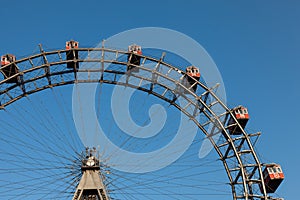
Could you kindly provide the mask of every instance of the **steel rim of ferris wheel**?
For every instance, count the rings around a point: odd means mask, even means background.
[[[119,57],[128,57],[128,52],[123,50],[110,49],[103,46],[102,48],[80,48],[69,50],[64,49],[46,52],[42,50],[40,53],[12,62],[17,70],[12,76],[0,78],[0,100],[1,108],[5,110],[7,106],[23,98],[40,91],[62,85],[76,84],[93,82],[98,83],[116,84],[137,89],[153,95],[172,105],[191,119],[211,142],[221,161],[227,174],[232,192],[233,199],[276,199],[267,194],[264,182],[262,169],[263,165],[259,160],[254,150],[252,143],[260,133],[248,134],[233,116],[232,110],[225,105],[216,95],[213,88],[209,88],[203,83],[195,79],[193,85],[188,88],[180,82],[183,72],[175,67],[163,61],[163,56],[159,59],[141,55],[141,65],[130,64],[127,60],[120,60]],[[233,136],[229,131],[225,121],[231,117],[234,119],[237,126],[242,130],[242,134],[238,136]],[[129,65],[139,69],[139,71],[152,74],[151,78],[142,75],[143,73],[136,74],[125,71]],[[84,63],[94,63],[99,65],[99,69],[82,69],[78,66]],[[226,112],[219,114],[213,113],[213,106],[219,106]],[[73,56],[71,60],[66,57],[66,52],[78,53],[78,56]],[[77,79],[78,72],[88,74],[85,79]],[[178,98],[185,98],[186,105],[178,105]],[[104,64],[108,64],[117,66],[109,69],[104,69]],[[199,122],[196,117],[201,116],[206,118],[205,122]],[[185,91],[182,93],[177,93],[174,88],[179,87]],[[221,138],[215,141],[213,135],[220,134]],[[208,132],[208,127],[212,124],[214,132]],[[151,63],[153,68],[145,67],[145,63]],[[103,73],[101,77],[93,77],[93,74]],[[124,75],[128,76],[125,81],[118,78]],[[66,66],[70,64],[76,66],[72,70]],[[191,89],[196,85],[198,88],[197,93]],[[144,81],[151,84],[143,86]],[[260,185],[263,187],[262,192],[260,192]],[[135,83],[130,81],[132,79],[136,79]],[[1,67],[2,72],[5,67]]]

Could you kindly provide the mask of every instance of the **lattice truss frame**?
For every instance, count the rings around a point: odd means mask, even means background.
[[[215,88],[209,88],[203,83],[194,79],[195,83],[188,88],[182,81],[186,74],[177,68],[163,61],[164,54],[160,59],[141,55],[141,65],[134,65],[139,69],[139,73],[128,72],[127,69],[130,64],[127,60],[128,52],[123,50],[116,50],[103,47],[101,48],[77,48],[78,57],[70,60],[67,59],[66,53],[70,51],[75,55],[75,50],[59,50],[44,52],[21,59],[12,63],[18,69],[18,73],[10,77],[6,77],[2,74],[0,78],[0,108],[5,110],[5,107],[21,98],[31,94],[45,89],[68,84],[76,84],[93,82],[123,85],[123,86],[135,88],[156,96],[168,102],[190,118],[199,128],[211,142],[225,168],[232,189],[233,199],[277,199],[267,195],[262,173],[262,164],[259,160],[254,150],[253,143],[261,133],[247,133],[241,126],[236,119],[231,109],[226,106],[217,96],[215,92]],[[229,126],[238,126],[242,131],[242,135],[231,135],[227,123],[230,117],[234,119],[235,124]],[[81,67],[72,69],[67,68],[67,63],[79,63]],[[15,83],[6,83],[11,79],[19,80]],[[197,83],[197,90],[195,93],[192,89]],[[261,184],[263,192],[259,189]],[[5,66],[0,68],[1,72]]]

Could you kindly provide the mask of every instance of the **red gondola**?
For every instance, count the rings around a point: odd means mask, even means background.
[[[186,68],[186,71],[187,75],[188,75],[198,80],[200,79],[200,73],[199,68],[198,68],[194,66],[190,66]]]
[[[246,108],[242,106],[238,106],[238,107],[232,109],[233,114],[243,129],[245,128],[247,123],[249,119],[249,114],[247,108]],[[243,134],[242,133],[242,131],[236,123],[234,119],[235,118],[230,117],[230,118],[227,125],[229,130],[230,134],[235,135]]]
[[[277,189],[281,183],[284,179],[284,174],[282,170],[280,165],[276,164],[267,164],[263,172],[263,176],[266,190],[267,193],[274,193]],[[260,187],[262,193],[262,187]]]
[[[139,72],[139,68],[138,68],[135,66],[134,65],[140,65],[140,63],[141,57],[138,55],[142,55],[142,50],[141,46],[139,46],[135,44],[128,46],[128,51],[127,62],[128,62],[133,65],[128,65],[127,70],[128,71],[135,72]]]
[[[72,40],[68,41],[66,43],[66,50],[69,50],[75,48],[73,49],[77,49],[79,46],[79,42]]]
[[[16,57],[14,55],[10,54],[6,54],[6,55],[1,56],[1,66],[3,66],[11,63],[16,61]]]
[[[196,79],[198,82],[200,79],[200,72],[199,68],[198,68],[194,66],[190,66],[186,68],[186,72],[187,76],[183,78],[183,85],[187,88],[191,88],[189,87],[193,86],[192,89],[195,92],[197,88],[197,84],[194,85],[195,81],[194,79]],[[184,92],[187,93],[187,91]]]
[[[71,60],[78,59],[78,50],[76,50],[79,46],[79,42],[72,40],[71,41],[67,41],[66,44],[66,50],[69,50],[67,51],[66,52],[66,58],[67,60]],[[67,62],[67,68],[78,69],[79,67],[79,63],[77,62]]]
[[[2,69],[1,71],[5,78],[8,78],[20,72],[18,68],[14,62],[16,61],[16,57],[14,55],[10,54],[6,54],[6,55],[1,56],[1,65]],[[16,83],[18,82],[18,78],[17,76],[15,77],[10,79],[5,83]]]

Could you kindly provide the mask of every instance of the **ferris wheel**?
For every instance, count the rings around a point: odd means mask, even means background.
[[[66,48],[50,51],[43,51],[41,44],[39,53],[18,60],[15,55],[9,54],[1,56],[0,99],[1,114],[0,145],[1,157],[0,161],[1,199],[102,199],[259,199],[281,199],[274,193],[284,178],[280,165],[273,163],[261,163],[254,145],[260,133],[248,133],[245,129],[250,116],[246,107],[240,105],[230,109],[215,93],[217,86],[212,88],[207,87],[200,74],[201,68],[194,66],[176,67],[164,61],[165,53],[158,57],[145,55],[141,46],[135,44],[128,47],[128,51],[104,47],[96,48],[80,48],[78,41],[66,41]],[[168,165],[152,171],[143,170],[145,166],[156,168],[158,164],[149,157],[142,166],[138,163],[110,162],[116,157],[120,159],[122,155],[117,152],[105,153],[107,146],[88,146],[82,140],[97,129],[97,123],[104,124],[102,128],[108,138],[121,148],[138,153],[144,153],[160,149],[174,140],[182,116],[188,119],[190,127],[184,128],[184,134],[176,143],[177,147],[183,146],[185,138],[193,138],[186,151],[181,153],[176,159],[171,159],[178,149],[164,154],[156,154],[161,161],[170,160]],[[124,134],[113,121],[110,105],[114,87],[121,87],[124,97],[133,88],[134,92],[129,102],[131,117],[140,126],[130,135]],[[78,85],[87,85],[96,83],[95,111],[98,121],[85,124],[86,118],[83,108],[79,106],[77,114],[83,134],[79,137],[72,116],[72,94],[80,102],[86,93],[84,88],[74,93],[72,89]],[[154,120],[161,121],[163,117],[162,108],[166,110],[165,124],[158,135],[144,136],[142,129]],[[200,160],[198,154],[200,145],[204,140],[209,141],[215,150]],[[153,119],[147,113],[152,104],[159,104],[163,107],[151,109]],[[127,118],[122,118],[124,123],[130,130],[131,126]],[[90,143],[98,138],[88,138]]]

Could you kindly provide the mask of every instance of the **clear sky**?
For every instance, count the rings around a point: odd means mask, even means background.
[[[299,26],[300,18],[300,2],[293,0],[282,1],[278,0],[226,1],[173,1],[169,0],[161,1],[156,0],[148,1],[121,1],[79,0],[65,1],[53,0],[49,1],[33,0],[20,1],[16,0],[7,1],[1,0],[0,17],[1,21],[0,44],[0,54],[12,53],[22,57],[29,55],[38,50],[37,45],[41,42],[46,49],[62,48],[66,40],[72,38],[78,40],[82,46],[93,46],[102,40],[120,32],[134,28],[151,26],[168,28],[179,31],[191,37],[201,44],[211,56],[219,68],[225,84],[229,106],[242,105],[248,106],[251,118],[248,128],[263,132],[257,147],[265,162],[275,162],[282,165],[286,178],[278,190],[278,194],[288,200],[297,199],[299,179],[298,167],[300,163],[299,131],[297,127],[300,119],[298,113],[300,109],[299,77],[300,69],[300,30]]]

